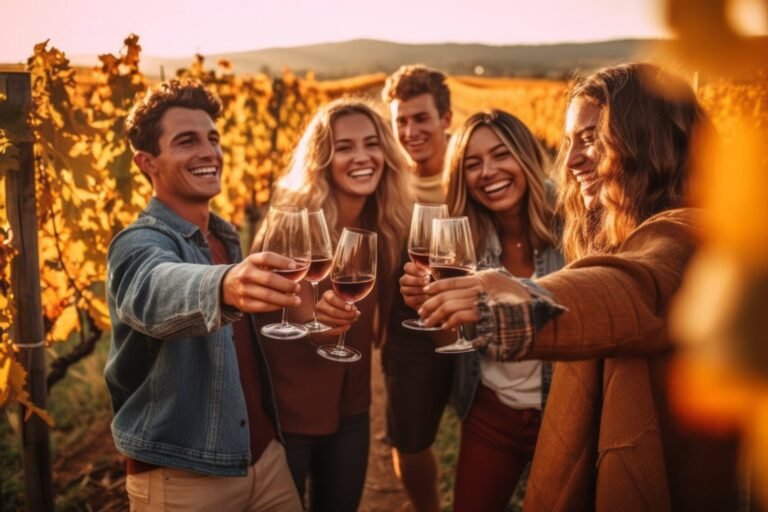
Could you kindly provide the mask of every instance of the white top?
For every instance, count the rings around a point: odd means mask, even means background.
[[[532,408],[540,410],[542,399],[542,362],[538,360],[511,362],[496,362],[484,356],[481,360],[481,382],[495,392],[499,400],[504,404],[514,409],[523,409]]]

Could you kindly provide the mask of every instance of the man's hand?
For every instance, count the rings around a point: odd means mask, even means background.
[[[445,329],[455,328],[461,324],[478,322],[479,318],[475,304],[478,294],[482,291],[481,282],[475,275],[470,276],[440,280],[425,286],[424,291],[432,297],[425,301],[418,312],[421,317],[428,326],[439,326]]]
[[[348,304],[340,298],[331,290],[327,290],[321,297],[320,301],[316,304],[317,320],[333,328],[333,329],[322,334],[331,335],[338,335],[349,330],[352,323],[358,320],[360,313],[358,309],[352,304]]]
[[[270,269],[287,269],[296,268],[296,264],[292,259],[270,252],[262,252],[249,255],[241,262],[229,270],[222,281],[222,298],[224,303],[241,311],[251,313],[257,313],[273,311],[286,307],[294,307],[299,305],[301,301],[295,294],[300,290],[300,285],[275,273]]]
[[[400,291],[403,296],[405,304],[417,311],[429,297],[424,291],[424,287],[429,283],[429,273],[411,262],[404,264],[404,274],[400,279]]]

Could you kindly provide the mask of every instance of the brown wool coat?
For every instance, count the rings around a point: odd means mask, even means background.
[[[639,226],[613,255],[590,256],[575,262],[563,270],[536,281],[552,293],[556,301],[570,309],[537,332],[533,350],[525,358],[561,361],[555,365],[552,385],[539,436],[525,499],[526,511],[608,511],[735,510],[736,441],[705,439],[681,428],[667,410],[665,386],[666,373],[673,350],[666,328],[670,298],[679,289],[685,268],[697,246],[701,234],[694,226],[695,211],[681,209],[660,213]]]

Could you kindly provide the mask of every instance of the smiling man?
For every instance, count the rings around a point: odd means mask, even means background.
[[[302,508],[286,463],[267,364],[256,336],[257,328],[252,314],[298,305],[298,285],[268,269],[296,267],[292,260],[270,253],[252,254],[242,261],[237,230],[209,210],[209,201],[221,192],[222,150],[215,122],[221,111],[221,102],[198,83],[174,81],[160,85],[137,103],[126,122],[135,162],[152,183],[154,196],[138,219],[115,237],[108,251],[107,295],[112,325],[112,340],[105,373],[114,412],[112,431],[116,448],[127,457],[126,486],[132,511],[194,510],[254,510],[296,511]]]
[[[455,358],[435,353],[430,333],[411,330],[402,326],[402,321],[413,317],[413,311],[404,304],[401,293],[396,293],[395,303],[388,322],[387,338],[382,351],[382,361],[386,378],[387,395],[387,435],[391,444],[394,466],[417,512],[438,511],[440,507],[437,484],[438,472],[436,461],[431,448],[436,436],[440,421],[451,391]],[[418,201],[424,203],[443,203],[445,199],[442,176],[443,164],[448,142],[447,130],[451,122],[450,91],[446,84],[446,76],[440,72],[421,65],[405,65],[388,78],[382,93],[384,101],[389,103],[393,127],[400,144],[412,163],[414,193]]]
[[[442,186],[442,168],[448,141],[448,131],[452,117],[450,91],[446,84],[446,76],[440,72],[421,65],[405,65],[400,68],[387,79],[382,94],[384,101],[389,104],[393,127],[399,141],[412,163],[415,176],[414,182],[417,199],[421,202],[443,203],[444,193]]]

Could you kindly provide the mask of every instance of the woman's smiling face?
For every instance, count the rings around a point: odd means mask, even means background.
[[[481,124],[471,134],[467,144],[463,162],[464,173],[467,189],[472,198],[493,212],[500,213],[521,208],[527,189],[527,182],[524,170],[521,165],[506,145],[490,127]]]

